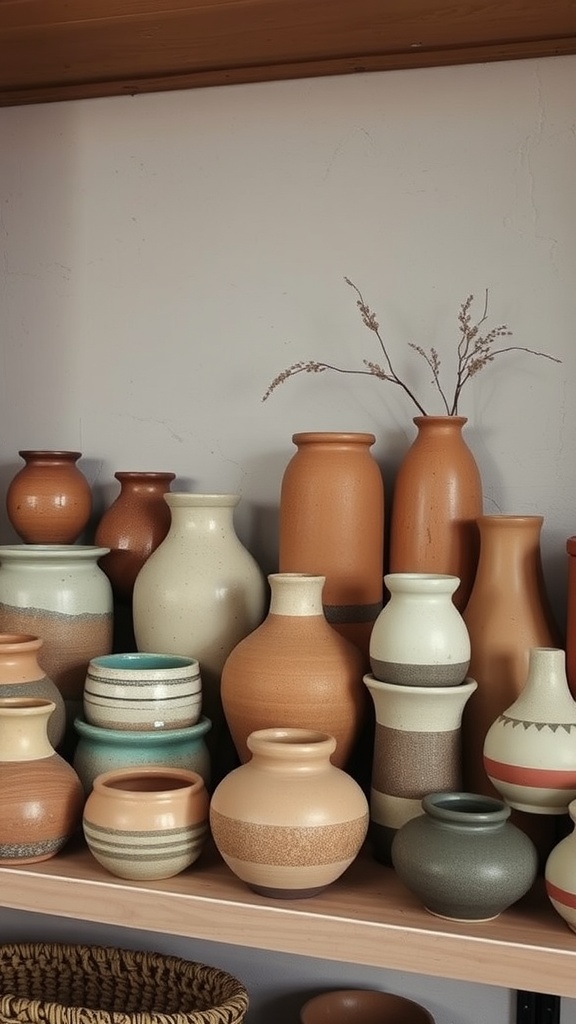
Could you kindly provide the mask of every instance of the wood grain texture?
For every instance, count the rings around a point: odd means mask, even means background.
[[[0,5],[0,105],[256,81],[574,53],[576,49],[576,0],[504,0],[501,4],[479,0],[439,4],[436,0],[285,0],[103,0],[78,0],[73,6],[59,0],[5,0]]]

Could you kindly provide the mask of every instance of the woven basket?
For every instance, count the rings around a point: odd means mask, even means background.
[[[247,991],[237,979],[220,969],[153,952],[137,952],[109,947],[38,943],[0,945],[0,1024],[240,1024],[244,1019],[248,1005]]]

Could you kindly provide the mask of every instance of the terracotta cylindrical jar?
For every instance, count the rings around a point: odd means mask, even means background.
[[[478,683],[478,688],[467,705],[463,718],[464,784],[469,791],[497,796],[497,792],[488,780],[483,763],[484,740],[491,725],[519,695],[527,678],[530,647],[561,647],[543,580],[540,547],[543,516],[491,515],[478,519],[481,542],[480,555],[475,583],[463,616],[469,632],[471,644],[470,674]]]
[[[576,932],[576,799],[569,804],[569,812],[571,828],[570,834],[564,837],[551,851],[545,864],[545,885],[547,894],[554,908],[572,931]]]
[[[243,638],[260,624],[264,616],[267,597],[266,581],[254,557],[241,542],[234,528],[234,511],[240,500],[236,494],[200,494],[169,492],[164,496],[171,513],[171,525],[167,536],[142,567],[136,579],[133,595],[133,616],[136,644],[139,650],[182,655],[199,660],[203,687],[203,711],[213,723],[209,741],[213,759],[213,770],[218,771],[228,757],[226,746],[230,741],[226,731],[220,696],[220,679],[224,663],[230,652]]]
[[[66,728],[66,711],[64,699],[53,681],[46,674],[38,661],[43,645],[42,638],[24,634],[11,634],[1,633],[0,638],[0,696],[23,697],[41,697],[54,702],[54,711],[49,717],[47,729],[49,742],[56,749],[63,740]]]
[[[389,569],[392,573],[433,573],[453,575],[461,580],[454,597],[455,606],[461,611],[466,605],[473,584],[478,558],[478,533],[476,521],[483,511],[481,478],[475,459],[461,432],[468,419],[458,416],[420,416],[413,419],[419,433],[401,463],[394,484],[391,521]]]
[[[81,702],[87,667],[91,657],[111,653],[113,632],[113,598],[109,580],[99,567],[98,560],[108,549],[90,545],[23,545],[0,546],[0,628],[3,632],[24,633],[41,637],[44,642],[42,657],[44,668],[67,702]]]
[[[392,861],[397,874],[407,887],[416,894],[430,913],[453,920],[479,922],[493,919],[528,892],[536,878],[538,860],[535,846],[524,833],[508,821],[511,811],[502,801],[478,794],[454,793],[430,793],[422,801],[423,814],[410,820],[395,836],[392,846]]]
[[[576,797],[576,701],[572,698],[567,682],[564,650],[551,648],[531,648],[526,681],[518,698],[496,720],[489,728],[484,743],[484,767],[492,784],[511,807],[534,814],[559,815],[568,813],[568,806]]]
[[[576,698],[576,535],[567,539],[566,546],[568,561],[567,599],[566,620],[566,656],[568,681],[572,696]]]
[[[29,697],[0,697],[0,864],[32,863],[48,859],[59,852],[80,826],[84,795],[80,781],[72,768],[54,749],[48,738],[47,723],[56,706],[49,699]]]
[[[248,736],[254,731],[274,727],[315,729],[335,737],[337,746],[331,761],[341,769],[347,765],[364,717],[366,696],[362,681],[363,660],[358,648],[338,633],[327,622],[323,611],[322,596],[325,578],[295,573],[279,573],[268,576],[271,593],[269,614],[263,623],[232,650],[223,667],[221,690],[224,712],[241,762],[249,760]]]
[[[170,510],[164,499],[176,474],[170,472],[128,472],[121,471],[114,474],[120,485],[120,493],[102,515],[95,532],[95,543],[110,549],[108,554],[103,557],[100,564],[111,582],[115,598],[119,603],[130,604],[136,577],[145,562],[167,535],[170,525]]]
[[[390,601],[386,604],[375,623],[370,640],[370,657],[372,672],[377,679],[397,685],[442,687],[461,684],[466,676],[470,661],[470,641],[467,628],[452,599],[459,584],[458,577],[437,574],[415,573],[386,574],[384,581],[390,595]]]
[[[305,432],[294,434],[292,440],[298,449],[285,469],[281,485],[279,531],[279,571],[326,576],[323,596],[324,612],[329,623],[363,652],[367,669],[370,632],[382,605],[383,550],[384,542],[384,487],[381,471],[369,448],[376,442],[373,433]]]
[[[391,684],[376,680],[371,673],[363,678],[375,705],[376,721],[370,799],[371,834],[376,859],[386,864],[390,864],[390,847],[397,830],[413,817],[421,813],[421,800],[430,791],[456,791],[462,783],[461,721],[464,708],[477,686],[471,678],[456,686],[436,687],[419,687]]]
[[[83,785],[85,792],[89,793],[96,777],[107,772],[130,767],[142,767],[152,765],[174,768],[183,768],[200,774],[208,787],[211,781],[211,758],[206,742],[206,737],[211,727],[210,720],[203,716],[195,725],[180,729],[167,729],[135,732],[94,726],[78,716],[73,725],[79,738],[73,757],[73,765]]]
[[[27,544],[73,544],[78,540],[88,523],[92,508],[92,493],[88,481],[76,464],[81,457],[81,452],[65,451],[22,450],[18,453],[26,463],[13,478],[6,493],[6,507],[9,520],[20,538]]]
[[[82,825],[88,848],[97,861],[108,871],[118,877],[136,880],[149,880],[173,877],[192,865],[200,856],[208,834],[208,814],[209,800],[203,779],[199,774],[181,769],[150,766],[114,771],[97,776],[84,808]]]
[[[324,889],[343,873],[356,857],[366,836],[368,824],[368,804],[363,792],[354,780],[330,761],[336,745],[335,739],[323,733],[297,729],[269,729],[253,732],[247,741],[252,759],[228,774],[218,785],[213,795],[210,810],[210,825],[217,848],[230,869],[253,890],[263,895],[285,899],[312,896]]]

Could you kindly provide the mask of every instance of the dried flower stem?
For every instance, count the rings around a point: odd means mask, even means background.
[[[512,333],[506,325],[497,326],[484,335],[480,331],[488,316],[488,290],[486,290],[483,313],[477,322],[472,321],[471,308],[474,296],[470,294],[460,307],[458,315],[460,337],[457,348],[457,365],[455,388],[450,402],[447,397],[440,379],[441,358],[434,346],[427,351],[421,346],[409,342],[410,347],[423,357],[432,372],[432,384],[440,395],[447,415],[456,417],[462,391],[467,382],[498,355],[514,351],[520,351],[559,363],[560,359],[543,352],[520,346],[509,346],[493,349],[496,338],[510,337]],[[385,367],[363,358],[364,368],[345,368],[314,360],[297,362],[284,370],[271,382],[262,400],[267,400],[275,389],[289,378],[301,373],[319,373],[329,370],[337,373],[372,376],[399,386],[413,402],[421,415],[428,415],[423,406],[409,387],[395,371],[376,316],[365,301],[361,290],[346,276],[345,282],[355,291],[357,298],[356,304],[360,312],[364,325],[376,336],[384,358]]]

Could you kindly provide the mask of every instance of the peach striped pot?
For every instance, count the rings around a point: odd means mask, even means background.
[[[119,877],[137,880],[168,878],[182,872],[198,859],[207,837],[208,797],[203,779],[197,773],[183,769],[150,766],[146,767],[121,769],[100,775],[94,780],[93,789],[86,802],[83,818],[83,830],[88,847],[97,861],[111,873]]]

